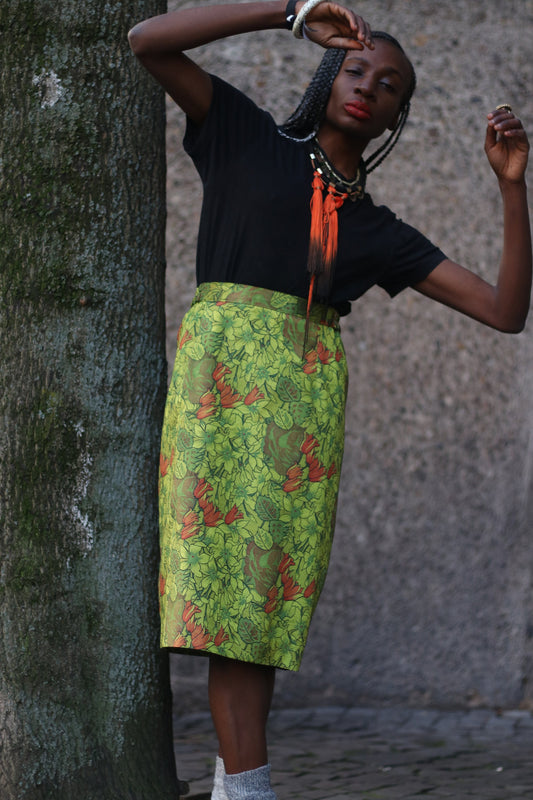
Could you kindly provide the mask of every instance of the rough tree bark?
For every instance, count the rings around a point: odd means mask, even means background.
[[[5,800],[176,800],[178,793],[172,747],[167,663],[158,652],[156,470],[159,432],[166,382],[164,347],[164,98],[128,51],[127,30],[138,19],[164,10],[165,0],[62,0],[3,0],[1,5],[0,144],[0,325],[2,364],[0,375],[0,736],[0,796]]]

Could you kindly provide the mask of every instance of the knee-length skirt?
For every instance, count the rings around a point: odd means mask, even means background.
[[[311,618],[325,580],[333,535],[344,439],[344,415],[347,384],[346,362],[335,309],[313,305],[305,345],[306,303],[302,299],[269,290],[229,283],[202,283],[178,333],[177,354],[166,405],[161,446],[159,483],[161,564],[160,582],[161,646],[298,670]]]

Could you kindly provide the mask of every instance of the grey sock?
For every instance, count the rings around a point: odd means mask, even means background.
[[[224,786],[224,781],[225,771],[223,759],[217,754],[213,787],[211,796],[211,800],[228,800],[228,798]]]
[[[228,800],[276,800],[276,794],[272,789],[270,783],[270,763],[256,769],[235,774],[226,774],[224,777],[224,785]]]

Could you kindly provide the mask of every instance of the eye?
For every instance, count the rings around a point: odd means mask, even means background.
[[[387,91],[393,94],[395,94],[397,91],[396,87],[392,84],[385,80],[381,80],[383,81],[380,81],[380,86],[384,87]]]
[[[361,68],[355,67],[350,67],[345,70],[347,74],[349,74],[359,76],[363,74],[363,70]]]

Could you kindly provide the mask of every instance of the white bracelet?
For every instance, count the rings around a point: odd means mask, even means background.
[[[292,28],[292,32],[295,37],[299,39],[304,38],[303,29],[306,17],[310,11],[325,0],[308,0],[306,2],[297,15]]]
[[[301,33],[302,33],[302,39],[309,41],[311,41],[311,40],[309,36],[306,32],[306,28],[308,28],[304,20]]]

